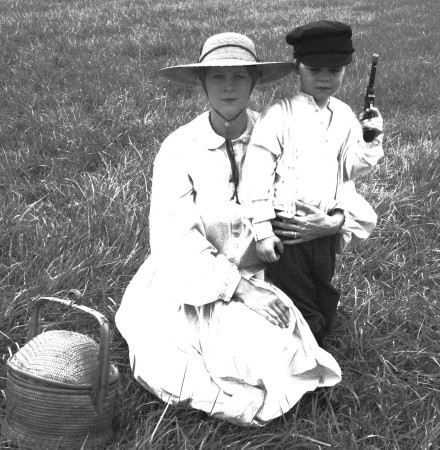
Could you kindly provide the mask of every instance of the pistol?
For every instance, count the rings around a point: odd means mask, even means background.
[[[364,111],[374,106],[375,96],[375,88],[374,84],[375,82],[376,70],[379,56],[376,54],[374,54],[372,60],[372,64],[371,68],[369,81],[366,92],[365,99],[364,107]],[[370,142],[374,139],[376,135],[376,131],[372,129],[364,129],[363,134],[363,138],[365,142]],[[367,118],[371,118],[372,116],[371,112],[366,112]]]

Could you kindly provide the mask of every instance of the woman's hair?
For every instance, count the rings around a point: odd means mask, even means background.
[[[261,72],[259,68],[254,66],[246,66],[247,69],[253,81],[253,85],[255,85],[258,79],[261,75]]]
[[[202,84],[203,85],[204,85],[207,73],[207,68],[205,67],[200,67],[196,69],[197,71],[198,78],[199,78]]]

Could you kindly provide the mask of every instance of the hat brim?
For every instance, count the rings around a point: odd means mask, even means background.
[[[262,72],[257,83],[264,84],[276,81],[286,76],[294,70],[294,64],[286,62],[248,62],[240,60],[234,60],[222,59],[222,60],[183,65],[172,66],[159,70],[159,75],[172,81],[182,84],[193,86],[198,85],[200,81],[198,73],[200,68],[221,67],[256,67]]]
[[[345,66],[351,63],[352,59],[352,54],[350,53],[339,54],[333,53],[327,53],[325,54],[318,54],[302,55],[298,56],[299,61],[308,66],[323,67],[340,67]]]

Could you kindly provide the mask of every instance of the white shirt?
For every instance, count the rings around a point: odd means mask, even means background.
[[[330,98],[328,108],[331,112],[331,122],[324,121],[319,108],[311,96],[301,93],[289,99],[285,99],[270,107],[261,115],[255,126],[249,147],[244,168],[241,196],[247,204],[247,214],[252,221],[256,239],[262,239],[274,234],[269,221],[275,217],[274,209],[279,210],[284,217],[293,217],[296,213],[296,201],[299,200],[317,207],[327,213],[337,205],[346,212],[346,220],[343,231],[346,241],[353,232],[357,235],[365,236],[365,232],[357,233],[360,224],[350,214],[352,208],[370,221],[369,234],[376,223],[375,213],[364,199],[355,192],[353,183],[348,182],[370,170],[383,154],[382,145],[382,135],[369,144],[363,142],[361,126],[349,107],[335,98]]]

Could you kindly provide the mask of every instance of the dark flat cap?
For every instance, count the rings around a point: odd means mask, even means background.
[[[350,26],[341,22],[335,21],[322,20],[320,21],[312,22],[296,28],[287,34],[286,39],[287,43],[294,47],[294,57],[299,59],[303,63],[307,65],[327,67],[344,66],[351,62],[354,50],[351,39],[352,35],[352,30]]]

